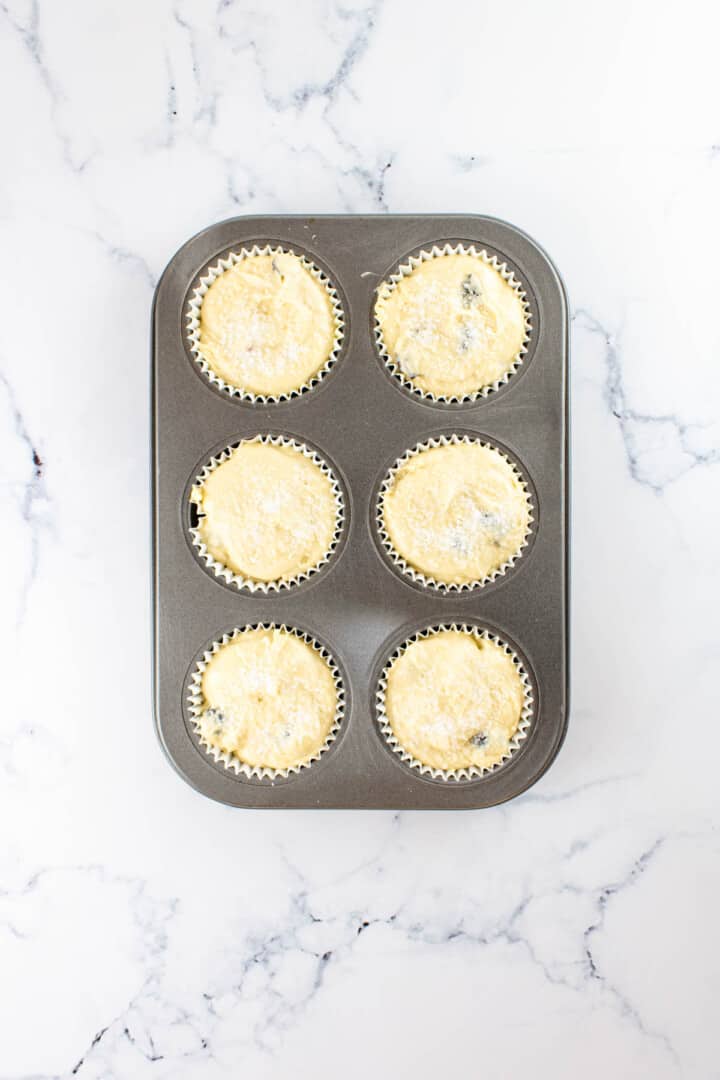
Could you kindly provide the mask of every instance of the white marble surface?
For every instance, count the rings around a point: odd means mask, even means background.
[[[1,640],[5,671],[0,742],[0,1077],[193,1080],[416,1076],[551,1077],[556,1080],[719,1078],[716,1010],[720,990],[717,724],[720,338],[717,319],[720,182],[718,8],[712,2],[481,3],[190,0],[6,0],[1,4],[0,351]],[[171,772],[158,746],[151,721],[148,535],[148,325],[154,283],[175,248],[204,225],[238,213],[303,211],[484,211],[517,223],[546,246],[566,278],[573,310],[574,586],[572,719],[566,746],[551,772],[530,794],[498,810],[473,814],[239,813],[201,798]]]

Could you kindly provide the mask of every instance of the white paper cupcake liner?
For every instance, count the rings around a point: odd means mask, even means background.
[[[188,709],[193,730],[203,751],[218,764],[233,772],[246,778],[273,781],[290,777],[308,769],[326,753],[339,733],[345,712],[345,689],[340,671],[331,653],[313,637],[304,631],[282,624],[269,622],[250,624],[236,629],[217,640],[203,653],[190,677],[187,696]],[[294,636],[312,647],[328,665],[334,682],[336,694],[336,710],[332,726],[323,745],[310,759],[287,769],[275,769],[263,766],[251,766],[232,754],[207,743],[202,737],[200,718],[205,710],[202,692],[202,676],[212,656],[229,643],[249,630],[277,630]]]
[[[407,639],[392,652],[384,667],[378,683],[376,694],[376,717],[379,729],[387,744],[406,766],[435,780],[452,781],[472,780],[496,772],[507,764],[526,739],[531,729],[535,713],[535,698],[530,677],[519,657],[507,643],[493,633],[474,624],[453,622],[444,624],[433,625],[417,632]],[[417,759],[401,745],[393,731],[386,713],[386,699],[388,675],[393,665],[411,644],[444,631],[459,631],[471,634],[475,637],[491,641],[500,646],[511,658],[522,683],[524,700],[517,730],[509,744],[508,751],[501,761],[487,767],[473,766],[452,770],[442,770],[425,764]]]
[[[197,365],[211,384],[231,396],[251,403],[272,404],[294,399],[316,387],[330,371],[338,357],[344,337],[344,312],[338,293],[327,275],[305,256],[289,247],[267,244],[263,246],[256,245],[231,252],[207,269],[189,298],[186,310],[186,333],[189,349]],[[213,282],[223,273],[249,256],[291,254],[298,258],[303,266],[326,289],[331,301],[335,326],[333,346],[324,365],[303,385],[290,391],[273,394],[257,394],[227,382],[214,371],[203,354],[200,343],[200,313],[203,299]]]
[[[377,287],[374,313],[374,330],[376,346],[382,359],[396,380],[408,391],[417,396],[441,404],[466,404],[486,397],[508,382],[521,365],[527,352],[532,332],[531,314],[527,294],[511,269],[495,255],[491,255],[482,248],[472,245],[447,243],[442,246],[436,245],[411,257]],[[453,254],[471,255],[479,258],[499,272],[502,277],[518,294],[524,310],[525,336],[521,347],[507,371],[501,378],[471,393],[463,395],[438,395],[417,386],[402,370],[392,357],[385,344],[378,314],[379,309],[403,277],[408,276],[422,263],[437,257]]]
[[[212,574],[227,585],[253,593],[267,594],[294,587],[313,577],[327,566],[335,553],[342,537],[345,519],[345,501],[343,491],[333,469],[320,454],[303,443],[284,436],[266,434],[240,440],[209,459],[192,484],[189,497],[190,504],[199,505],[199,495],[205,482],[218,466],[229,459],[236,448],[246,443],[260,443],[264,445],[293,448],[315,463],[331,483],[336,512],[334,533],[325,555],[313,566],[290,578],[264,582],[244,577],[214,558],[201,538],[199,528],[189,526],[188,531],[193,545],[199,557]]]
[[[375,525],[380,542],[386,554],[398,570],[416,584],[445,594],[467,592],[481,588],[506,574],[524,554],[533,536],[535,522],[533,497],[526,478],[515,463],[496,445],[490,441],[466,435],[454,434],[432,438],[415,446],[398,459],[385,476],[380,488],[376,503]],[[515,553],[491,573],[480,579],[462,583],[446,583],[416,569],[396,550],[386,529],[384,518],[384,503],[386,494],[391,490],[399,470],[412,458],[428,450],[442,446],[457,445],[461,443],[486,447],[501,455],[516,476],[524,491],[529,511],[528,526],[523,542]]]

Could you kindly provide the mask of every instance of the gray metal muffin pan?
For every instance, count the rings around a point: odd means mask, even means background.
[[[490,807],[522,793],[546,771],[559,750],[568,722],[568,519],[567,310],[562,282],[545,253],[518,229],[489,217],[453,215],[244,217],[213,225],[186,243],[169,262],[155,293],[152,330],[154,667],[155,720],[161,742],[173,766],[198,791],[221,802],[243,807],[444,809]],[[247,593],[222,583],[205,569],[189,541],[188,485],[212,452],[248,436],[265,432],[290,436],[316,447],[336,470],[346,490],[346,532],[329,566],[300,586],[267,595]],[[405,390],[379,357],[372,332],[375,288],[412,253],[447,242],[471,242],[503,260],[520,280],[531,304],[532,334],[525,360],[507,384],[483,399],[464,405],[435,404]],[[505,450],[519,464],[533,491],[535,524],[532,542],[508,574],[475,591],[445,594],[416,586],[392,567],[380,549],[374,525],[376,491],[386,471],[405,450],[432,437],[454,431],[481,436]],[[338,362],[318,386],[288,402],[262,405],[245,402],[213,387],[192,358],[185,335],[186,301],[205,269],[231,250],[272,242],[304,254],[329,275],[345,307],[345,336]],[[536,700],[531,733],[508,763],[475,780],[435,781],[406,765],[387,746],[376,723],[375,694],[379,674],[393,649],[419,628],[452,622],[473,623],[493,631],[515,649],[530,675]],[[187,686],[197,659],[214,640],[236,627],[270,622],[299,627],[328,648],[343,674],[347,705],[340,734],[319,761],[284,780],[250,780],[215,763],[199,744],[187,714]]]

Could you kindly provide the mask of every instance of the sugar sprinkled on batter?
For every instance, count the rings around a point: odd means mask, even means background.
[[[520,552],[529,527],[530,511],[527,494],[515,471],[500,452],[481,443],[460,443],[427,448],[412,456],[399,467],[382,501],[382,520],[393,549],[414,569],[446,584],[463,584],[483,580]]]
[[[334,723],[337,705],[337,693],[330,666],[317,650],[294,634],[279,628],[249,628],[220,648],[208,661],[201,683],[203,707],[198,719],[201,740],[206,744],[235,757],[247,765],[284,770],[307,763],[324,748]]]
[[[473,394],[503,378],[516,363],[526,336],[525,312],[521,297],[496,268],[472,253],[442,254],[423,261],[395,284],[385,283],[379,290],[376,311],[385,349],[406,377],[420,389],[437,396],[458,397]]]
[[[191,499],[197,507],[199,516],[197,536],[218,564],[249,580],[261,582],[288,580],[317,566],[330,551],[337,523],[338,506],[331,479],[316,462],[292,445],[274,445],[255,440],[242,443],[191,492]]]
[[[412,642],[394,661],[388,673],[385,700],[386,715],[392,732],[403,749],[422,764],[446,771],[473,767],[488,768],[503,760],[509,752],[511,742],[519,727],[525,698],[522,680],[512,657],[502,645],[464,630],[444,630]]]
[[[213,372],[230,385],[256,395],[275,395],[300,389],[327,363],[334,346],[337,327],[331,299],[326,287],[313,276],[298,256],[290,252],[247,255],[217,277],[203,298],[200,310],[199,351]]]

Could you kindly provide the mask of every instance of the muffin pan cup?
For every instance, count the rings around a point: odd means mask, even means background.
[[[536,244],[516,228],[485,216],[349,216],[242,217],[213,226],[187,242],[170,262],[157,288],[153,312],[152,444],[155,721],[160,739],[174,768],[196,789],[217,801],[244,807],[441,809],[489,807],[522,793],[546,771],[561,745],[568,721],[568,549],[567,312],[563,287],[551,262]],[[340,555],[302,584],[270,594],[241,592],[206,573],[197,561],[188,535],[186,498],[197,464],[221,444],[229,445],[261,431],[305,441],[333,463],[346,493],[346,532]],[[377,488],[390,467],[413,446],[457,431],[504,447],[519,463],[533,488],[533,542],[506,574],[476,590],[443,594],[406,579],[383,555],[374,522]],[[409,393],[390,372],[374,341],[375,288],[415,254],[447,243],[473,245],[508,265],[527,295],[532,330],[522,364],[506,383],[481,399],[462,404],[436,403]],[[273,404],[246,403],[213,386],[195,362],[186,333],[187,304],[202,275],[230,251],[275,244],[305,255],[328,275],[344,306],[344,339],[337,361],[316,387],[291,400]],[[476,625],[505,641],[521,660],[532,685],[534,709],[528,736],[505,765],[478,778],[448,782],[408,769],[389,748],[377,724],[376,699],[380,677],[394,649],[426,627],[452,623]],[[236,775],[205,753],[193,737],[188,692],[197,659],[223,635],[243,626],[271,622],[299,629],[326,646],[343,672],[345,715],[333,745],[311,766],[275,782]]]
[[[462,583],[447,583],[417,569],[396,550],[385,525],[384,510],[384,496],[391,491],[399,470],[409,461],[427,451],[440,446],[479,443],[478,439],[457,429],[451,436],[441,436],[409,449],[403,457],[393,465],[384,478],[376,497],[376,507],[375,526],[384,557],[412,582],[424,588],[431,588],[441,593],[448,594],[480,589],[511,571],[520,558],[525,554],[534,537],[534,505],[532,492],[520,466],[509,458],[505,448],[485,440],[479,444],[489,446],[501,453],[508,465],[514,472],[524,489],[529,515],[527,530],[518,549],[501,564],[484,577]]]
[[[410,258],[408,262],[400,266],[386,281],[386,299],[403,279],[409,276],[424,262],[450,255],[472,255],[481,259],[500,274],[503,279],[515,289],[522,303],[525,315],[525,336],[521,347],[505,374],[493,382],[473,392],[454,396],[441,395],[422,389],[406,376],[386,348],[377,308],[374,313],[374,329],[377,348],[395,377],[408,391],[422,398],[436,402],[450,404],[463,404],[486,397],[507,383],[523,362],[531,333],[529,305],[525,293],[509,267],[502,261],[479,246],[462,244],[447,244],[435,245],[432,250],[423,250]]]
[[[330,749],[342,725],[345,708],[345,691],[342,675],[327,648],[303,631],[273,623],[266,623],[227,634],[210,646],[197,660],[190,678],[187,703],[191,724],[196,740],[203,750],[215,763],[248,779],[275,781],[288,778],[310,767]],[[211,659],[225,646],[240,637],[244,630],[277,630],[291,635],[311,647],[325,662],[332,676],[336,694],[335,714],[331,728],[323,744],[309,759],[284,769],[273,768],[265,766],[253,766],[241,761],[232,754],[206,743],[201,734],[200,721],[204,707],[202,691],[202,677]]]
[[[188,517],[187,531],[195,549],[196,555],[209,573],[238,589],[267,594],[289,588],[293,588],[308,580],[315,574],[323,570],[331,560],[337,557],[344,534],[345,506],[345,497],[338,479],[329,463],[316,451],[304,443],[268,433],[262,433],[245,440],[271,446],[292,448],[314,463],[330,483],[335,504],[335,523],[334,534],[326,551],[316,564],[289,577],[260,581],[243,576],[213,557],[199,534],[199,529],[193,522],[198,512],[193,495],[201,492],[204,484],[216,469],[231,458],[234,447],[226,447],[209,457],[197,474],[185,498]]]
[[[528,736],[534,713],[533,689],[530,679],[519,658],[509,645],[485,629],[471,624],[450,623],[426,628],[413,635],[394,651],[380,676],[376,701],[376,710],[380,729],[391,749],[409,768],[416,769],[423,775],[448,782],[473,779],[504,767]],[[477,640],[487,640],[501,647],[512,659],[521,682],[523,693],[523,704],[517,728],[509,743],[508,751],[501,761],[486,767],[471,765],[448,770],[428,765],[412,755],[395,735],[386,707],[388,684],[393,667],[407,649],[417,642],[430,639],[436,634],[443,632],[454,632],[472,634]]]
[[[342,305],[336,290],[321,269],[303,254],[302,259],[303,266],[326,291],[332,306],[335,329],[333,345],[325,364],[304,383],[291,390],[284,390],[274,394],[258,394],[230,383],[216,373],[203,354],[200,342],[200,314],[204,297],[212,284],[227,271],[247,257],[258,255],[276,255],[286,253],[287,249],[279,245],[263,244],[224,253],[215,265],[208,266],[197,282],[188,298],[185,311],[186,333],[190,349],[199,368],[210,383],[232,397],[259,404],[272,404],[293,399],[304,393],[311,391],[329,373],[341,350],[344,330]]]

